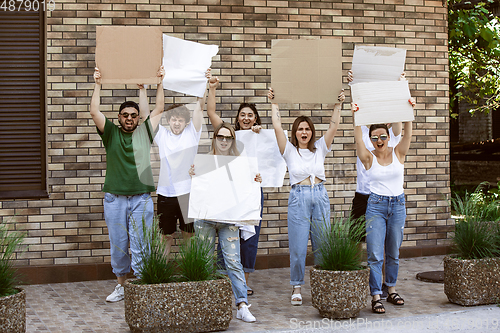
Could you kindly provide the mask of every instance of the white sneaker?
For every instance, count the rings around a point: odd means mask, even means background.
[[[246,322],[254,322],[257,320],[256,319],[250,312],[248,308],[252,305],[242,304],[240,308],[237,311],[237,319],[240,319]]]
[[[107,302],[116,302],[120,301],[124,299],[124,287],[120,284],[118,284],[115,288],[114,290],[106,299]]]

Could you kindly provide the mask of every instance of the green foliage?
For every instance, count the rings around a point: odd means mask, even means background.
[[[143,216],[141,225],[139,227],[133,220],[132,224],[135,231],[141,230],[144,236],[144,240],[138,240],[140,248],[144,249],[140,254],[143,264],[139,272],[141,279],[136,281],[137,284],[157,284],[161,283],[213,280],[223,276],[217,272],[217,259],[210,241],[206,237],[198,236],[194,236],[181,244],[178,257],[170,260],[165,253],[166,244],[158,224],[159,220],[155,215],[151,228],[147,228],[146,224]]]
[[[0,252],[1,250],[0,259],[0,297],[11,295],[16,293],[15,287],[19,282],[14,268],[12,262],[13,255],[24,240],[25,234],[17,231],[10,231],[8,227],[5,223],[0,223]]]
[[[175,266],[174,261],[169,261],[167,255],[165,254],[166,242],[163,238],[159,226],[159,219],[155,215],[151,228],[147,228],[146,224],[143,216],[141,226],[142,232],[144,236],[144,240],[140,241],[140,247],[144,249],[140,254],[143,264],[139,273],[142,278],[136,282],[139,284],[156,284],[174,282]],[[138,230],[138,228],[133,222],[134,229]]]
[[[451,208],[459,215],[456,221],[453,241],[459,257],[463,259],[479,259],[500,256],[500,226],[498,222],[500,221],[500,201],[496,200],[486,200],[482,189],[486,183],[482,183],[471,193],[466,192],[464,199],[456,194],[450,201]]]
[[[195,235],[181,245],[179,251],[180,257],[178,262],[180,279],[182,281],[202,281],[220,278],[221,276],[217,271],[217,257],[213,248],[213,245],[209,239],[203,235]]]
[[[489,11],[488,6],[494,1],[488,0],[473,5],[459,0],[448,0],[448,14],[450,81],[450,110],[460,101],[468,102],[472,107],[471,112],[489,112],[497,109],[500,105],[500,26],[497,18]],[[458,115],[452,113],[452,118]]]
[[[331,225],[324,224],[319,230],[313,232],[319,232],[320,237],[320,241],[318,245],[317,252],[319,256],[319,267],[324,270],[339,271],[347,271],[358,270],[363,268],[361,264],[362,261],[360,249],[361,238],[365,233],[365,228],[364,224],[349,217],[347,218],[335,217]]]

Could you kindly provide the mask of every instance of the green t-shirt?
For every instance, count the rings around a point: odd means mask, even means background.
[[[150,148],[157,130],[153,131],[149,117],[131,133],[125,133],[122,129],[106,118],[104,133],[97,130],[98,134],[100,135],[106,150],[106,174],[104,186],[102,191],[119,195],[132,195],[153,192],[155,188],[150,160]]]

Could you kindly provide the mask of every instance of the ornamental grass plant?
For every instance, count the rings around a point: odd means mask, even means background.
[[[179,253],[172,258],[166,255],[166,241],[163,236],[160,229],[158,216],[154,216],[152,226],[148,228],[143,217],[139,227],[135,222],[131,223],[136,231],[141,230],[144,236],[142,240],[138,240],[140,249],[143,249],[140,254],[142,261],[142,265],[138,275],[140,278],[132,283],[139,284],[159,284],[163,283],[214,280],[223,276],[217,272],[216,256],[212,250],[212,245],[208,238],[196,235],[182,242],[179,248]]]
[[[319,256],[319,262],[318,266],[320,269],[334,271],[350,271],[363,269],[362,262],[362,258],[360,249],[361,239],[365,234],[365,225],[357,219],[338,217],[334,217],[332,225],[324,224],[319,228],[320,240],[316,252]]]
[[[496,257],[500,257],[500,201],[496,199],[485,199],[483,189],[486,183],[481,183],[471,194],[466,191],[463,198],[456,194],[451,198],[450,203],[451,208],[457,216],[456,220],[454,236],[452,238],[458,258],[463,259],[479,259]]]
[[[22,243],[25,237],[25,234],[17,231],[11,231],[6,223],[0,223],[0,297],[12,295],[19,291],[14,287],[19,284],[19,280],[13,265],[12,261],[14,254],[18,249]]]
[[[150,228],[147,228],[144,218],[142,218],[141,229],[144,236],[142,241],[139,241],[142,249],[143,249],[140,255],[143,263],[139,273],[140,279],[135,282],[138,284],[156,284],[174,282],[175,280],[175,265],[174,261],[169,261],[169,259],[165,252],[166,242],[161,233],[159,226],[159,219],[156,215]],[[133,223],[134,229],[137,230],[138,226]]]
[[[204,237],[204,235],[195,235],[188,240],[182,243],[179,249],[178,267],[179,279],[181,281],[201,281],[218,279],[223,276],[217,272],[217,257],[212,244],[208,237]]]

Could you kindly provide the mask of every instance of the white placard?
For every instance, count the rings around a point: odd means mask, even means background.
[[[408,81],[388,81],[386,82],[358,83],[351,86],[351,92],[353,103],[358,104],[359,110],[354,113],[356,127],[357,126],[388,123],[414,121],[413,109],[408,100],[411,96],[409,90]]]
[[[206,70],[211,67],[212,57],[218,53],[218,45],[207,45],[190,41],[187,41],[163,34],[163,65],[165,69],[165,76],[163,82],[164,89],[199,97],[203,97],[206,89],[206,84],[207,80],[205,76]]]
[[[282,187],[286,171],[286,163],[279,150],[274,130],[270,129],[262,129],[258,134],[250,130],[242,130],[236,131],[236,135],[237,141],[242,143],[242,149],[239,148],[241,154],[250,157],[256,157],[258,162],[258,170],[261,175],[262,179],[261,187]]]
[[[188,218],[201,219],[214,221],[253,225],[259,225],[261,205],[260,184],[254,180],[258,171],[256,158],[242,156],[196,155],[194,163],[195,167],[195,175],[192,179],[190,196]]]
[[[397,81],[400,77],[404,70],[406,50],[401,48],[383,47],[356,45],[354,51],[351,70],[352,70],[354,79],[349,85],[365,82],[390,81]]]

